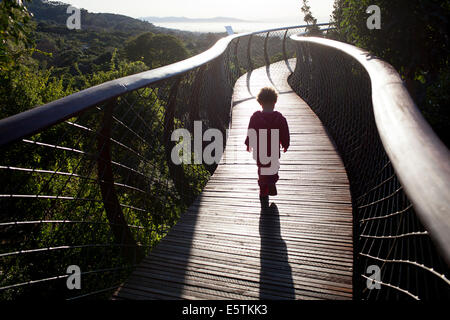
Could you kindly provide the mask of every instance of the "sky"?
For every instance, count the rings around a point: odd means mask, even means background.
[[[61,0],[61,2],[65,2],[77,7],[86,9],[91,12],[113,13],[126,15],[135,18],[150,16],[162,17],[171,16],[182,16],[192,18],[208,18],[221,16],[244,19],[254,21],[299,21],[303,24],[303,16],[300,10],[302,4],[302,0]],[[318,22],[328,22],[331,14],[334,0],[311,0],[309,1],[313,15],[318,19]]]

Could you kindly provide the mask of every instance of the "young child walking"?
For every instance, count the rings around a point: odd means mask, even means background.
[[[245,142],[247,146],[247,151],[252,152],[258,168],[258,182],[260,190],[260,200],[263,207],[268,207],[268,195],[274,196],[277,195],[276,183],[279,178],[278,174],[280,153],[280,143],[285,153],[289,147],[290,139],[288,124],[284,116],[279,112],[274,110],[278,97],[276,91],[270,87],[266,87],[261,89],[257,97],[257,101],[262,106],[262,111],[255,112],[250,118],[247,135]]]

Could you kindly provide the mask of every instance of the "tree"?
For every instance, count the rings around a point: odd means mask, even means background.
[[[9,1],[0,1],[0,70],[10,69],[19,62],[21,57],[32,48],[34,43],[30,37],[31,28],[29,23],[31,19],[31,15],[24,6],[21,1]]]
[[[184,59],[189,55],[183,43],[179,39],[172,35],[160,34],[156,35],[150,32],[147,32],[129,40],[125,46],[124,51],[127,58],[132,61],[143,61],[149,68],[154,68],[173,63]]]
[[[66,94],[60,79],[51,78],[50,70],[39,70],[36,61],[32,58],[32,54],[36,51],[34,47],[35,43],[32,36],[33,28],[31,21],[31,15],[24,6],[21,1],[10,1],[0,1],[0,96],[0,119],[26,110],[30,108],[53,100],[62,97]]]
[[[172,35],[160,34],[156,34],[152,39],[151,44],[153,52],[154,58],[154,63],[153,67],[157,67],[173,63],[182,60],[187,59],[188,55],[187,51],[183,43],[176,37]]]
[[[131,61],[140,61],[144,62],[147,66],[151,67],[153,62],[153,55],[151,45],[151,40],[153,36],[153,33],[147,32],[131,39],[127,42],[124,48],[125,56]]]
[[[347,42],[368,50],[393,65],[405,81],[406,86],[417,105],[421,108],[422,112],[444,142],[449,143],[449,128],[450,117],[448,103],[443,97],[447,97],[450,88],[450,84],[447,80],[450,73],[449,60],[450,46],[448,34],[450,15],[450,0],[400,0],[396,1],[382,0],[335,0],[332,19],[336,29],[335,37],[339,40]],[[365,10],[371,5],[378,5],[381,10],[381,29],[368,30],[366,23],[369,15]]]
[[[449,24],[450,1],[420,0],[399,0],[394,2],[386,0],[336,0],[333,18],[340,34],[344,36],[346,41],[365,48],[389,60],[408,79],[414,79],[417,73],[424,69],[435,74],[444,64],[449,52],[449,42],[447,32]],[[366,25],[366,21],[369,16],[366,12],[367,7],[373,4],[377,5],[381,8],[382,18],[382,28],[378,30],[369,30]]]
[[[303,4],[301,8],[301,10],[304,15],[304,20],[307,24],[308,26],[306,29],[307,34],[312,35],[317,35],[321,34],[319,27],[317,25],[317,19],[312,15],[311,8],[310,8],[308,0],[303,0]]]

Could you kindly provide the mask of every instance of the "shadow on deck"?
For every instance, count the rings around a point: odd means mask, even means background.
[[[249,75],[244,75],[236,82],[233,98],[232,126],[223,158],[201,195],[155,249],[149,254],[115,295],[118,299],[351,299],[353,255],[352,236],[352,208],[348,181],[344,165],[320,121],[303,100],[294,93],[287,83],[287,77],[293,68],[283,61],[255,70]],[[262,212],[259,201],[256,166],[250,154],[245,151],[244,142],[249,118],[259,107],[254,97],[260,88],[267,85],[275,87],[280,93],[276,109],[286,116],[291,132],[291,147],[281,158],[280,179],[277,185],[279,195],[270,199],[270,207]]]

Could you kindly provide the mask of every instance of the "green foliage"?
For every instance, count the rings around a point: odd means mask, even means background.
[[[29,31],[27,27],[27,23],[31,20],[31,16],[28,11],[23,5],[16,1],[10,1],[4,1],[0,2],[0,34],[2,40],[11,40],[15,42],[15,44],[24,43],[28,43],[30,42],[28,38]]]
[[[81,19],[82,23],[81,27],[83,31],[104,32],[116,32],[125,33],[129,35],[132,34],[150,31],[159,31],[161,28],[156,27],[150,23],[122,15],[102,13],[100,14],[87,12],[87,10],[81,9]],[[49,23],[54,25],[65,26],[68,17],[67,8],[70,5],[60,2],[49,3],[42,0],[34,0],[27,3],[26,5],[28,9],[34,16],[36,21]],[[67,33],[72,32],[66,28]]]
[[[134,62],[130,62],[123,60],[117,60],[117,49],[112,54],[111,58],[109,62],[110,70],[106,71],[99,71],[85,77],[81,77],[86,81],[85,87],[89,87],[100,84],[104,82],[116,79],[130,75],[139,73],[148,70],[148,67],[142,62],[138,61]]]
[[[72,92],[71,86],[64,88],[62,80],[50,76],[51,70],[39,70],[34,66],[21,65],[5,74],[0,72],[0,119],[29,109],[33,106],[40,105],[60,98]]]
[[[435,72],[441,69],[449,52],[449,44],[447,35],[450,1],[413,0],[415,1],[405,0],[396,1],[378,0],[374,1],[366,0],[357,1],[349,0],[344,1],[340,0],[335,4],[334,19],[338,24],[338,30],[345,40],[367,49],[386,59],[392,64],[406,77],[413,79],[419,71]],[[366,21],[369,16],[365,11],[369,5],[378,5],[381,9],[381,30],[369,30],[366,25]]]
[[[310,8],[308,0],[303,0],[303,6],[302,4],[301,10],[304,15],[304,20],[307,24],[308,26],[306,29],[307,34],[311,35],[312,36],[320,35],[321,34],[320,29],[317,25],[317,19],[312,15],[311,8]]]
[[[0,257],[0,287],[63,275],[68,265],[76,264],[84,271],[112,268],[116,270],[84,274],[81,294],[119,284],[128,275],[132,264],[122,256],[123,249],[113,233],[110,219],[107,217],[99,184],[98,159],[98,143],[105,106],[101,105],[32,136],[24,141],[3,148],[0,172],[1,194],[18,195],[11,198],[0,198],[0,223],[14,221],[29,221],[22,225],[0,225],[0,254],[40,248],[54,248],[44,252],[14,254]],[[34,15],[33,19],[25,7],[16,5],[14,1],[0,1],[1,42],[0,47],[0,119],[8,117],[102,83],[181,60],[210,46],[217,40],[217,35],[198,35],[166,31],[143,22],[123,16],[82,12],[82,30],[68,30],[65,25],[67,5],[35,1],[27,3],[27,7]],[[202,190],[210,174],[204,166],[181,166],[180,171],[186,179],[185,185],[178,186],[170,171],[166,156],[164,124],[168,93],[171,85],[159,84],[157,88],[143,88],[118,98],[113,111],[115,121],[111,133],[113,141],[111,151],[114,168],[113,172],[117,197],[134,239],[146,252],[162,238],[165,230],[171,227],[190,203]],[[59,299],[68,297],[74,293],[68,292],[63,278],[0,291],[0,299],[35,299],[37,292],[40,299]],[[181,115],[176,115],[174,123],[182,125]],[[133,43],[137,46],[133,50],[128,47]],[[111,292],[107,290],[104,297],[108,298]],[[9,166],[19,170],[5,170]],[[29,167],[35,170],[20,170]]]
[[[29,36],[31,31],[29,24],[31,18],[30,14],[24,6],[15,1],[10,0],[0,2],[0,71],[4,72],[11,69],[22,62],[21,57],[32,48],[33,42]]]
[[[425,116],[444,142],[450,145],[449,126],[449,113],[448,100],[442,98],[448,96],[450,82],[442,80],[448,78],[450,45],[448,36],[450,11],[450,0],[401,0],[397,1],[379,0],[336,0],[332,18],[337,29],[334,35],[336,39],[347,42],[368,50],[393,65],[403,78],[408,89],[414,99],[423,112]],[[366,23],[369,15],[365,10],[371,5],[378,5],[381,10],[381,30],[368,30]]]
[[[125,46],[124,51],[127,58],[132,61],[143,61],[148,67],[155,68],[186,59],[188,55],[187,51],[182,42],[174,36],[162,34],[144,33],[135,38],[131,39]]]

